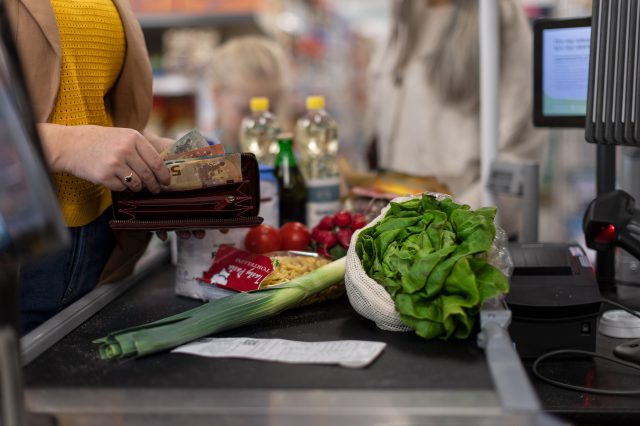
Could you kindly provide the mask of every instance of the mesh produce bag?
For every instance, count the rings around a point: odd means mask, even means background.
[[[380,215],[373,220],[365,227],[353,234],[346,257],[345,286],[349,300],[352,306],[360,315],[375,322],[378,327],[384,330],[395,331],[409,331],[413,329],[402,321],[391,296],[383,286],[367,275],[362,266],[361,261],[356,251],[357,242],[361,232],[374,226],[384,218],[391,205],[389,205],[381,211]],[[507,248],[506,232],[496,226],[496,236],[491,247],[487,253],[487,261],[502,272],[505,276],[510,277],[513,267],[512,261]],[[391,203],[400,203],[422,197],[422,195],[395,198]],[[435,197],[439,201],[451,197],[445,194],[433,193],[426,193]]]

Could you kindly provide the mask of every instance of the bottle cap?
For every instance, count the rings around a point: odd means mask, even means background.
[[[306,100],[306,106],[308,110],[315,110],[324,109],[325,104],[325,100],[323,96],[309,96]]]
[[[289,132],[283,132],[277,135],[277,141],[287,141],[292,142],[293,140],[293,134]]]
[[[250,107],[251,111],[256,112],[261,111],[265,111],[269,109],[269,99],[265,97],[254,97],[250,99]]]

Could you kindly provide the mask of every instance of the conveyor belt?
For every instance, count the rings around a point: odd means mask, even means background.
[[[280,338],[305,341],[356,339],[383,341],[389,343],[384,352],[372,365],[364,369],[351,369],[329,366],[296,365],[232,359],[211,359],[179,354],[164,353],[144,358],[112,362],[103,361],[98,357],[97,346],[90,341],[111,331],[154,320],[197,306],[200,302],[175,296],[173,292],[173,268],[166,266],[127,292],[58,343],[25,368],[26,388],[110,388],[114,387],[191,389],[195,388],[226,389],[358,389],[378,390],[391,389],[492,390],[492,384],[482,351],[477,348],[474,339],[463,341],[425,341],[410,333],[387,332],[377,329],[373,323],[360,317],[352,310],[346,297],[290,311],[270,320],[222,334],[218,336],[243,336],[265,338]]]

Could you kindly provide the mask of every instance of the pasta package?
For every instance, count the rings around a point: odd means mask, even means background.
[[[223,243],[218,249],[209,269],[203,272],[202,276],[194,278],[206,299],[215,299],[228,296],[236,292],[246,292],[259,290],[280,285],[311,272],[332,261],[315,253],[299,251],[285,251],[273,252],[267,255],[261,255],[241,250]],[[300,306],[304,306],[326,300],[336,299],[345,293],[344,283],[340,282],[305,299]]]
[[[263,280],[260,286],[261,289],[268,287],[286,283],[292,279],[303,275],[331,262],[331,260],[320,256],[315,253],[294,251],[285,251],[283,252],[274,252],[269,255],[274,266],[274,270]],[[344,282],[340,282],[304,300],[299,306],[306,306],[328,300],[333,300],[338,298],[345,294]]]
[[[292,255],[286,253],[270,256],[275,269],[261,282],[260,289],[284,283],[292,279],[312,271],[330,262],[328,259],[318,256],[308,255],[304,254]]]

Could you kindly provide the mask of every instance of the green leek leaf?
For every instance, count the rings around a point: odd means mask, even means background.
[[[274,316],[287,309],[297,306],[308,297],[342,281],[345,273],[345,258],[341,258],[302,276],[293,279],[287,283],[257,291],[246,293],[240,293],[206,303],[197,308],[153,322],[114,332],[93,342],[100,344],[99,352],[102,359],[116,359],[141,356],[163,351],[208,335],[245,325]]]

